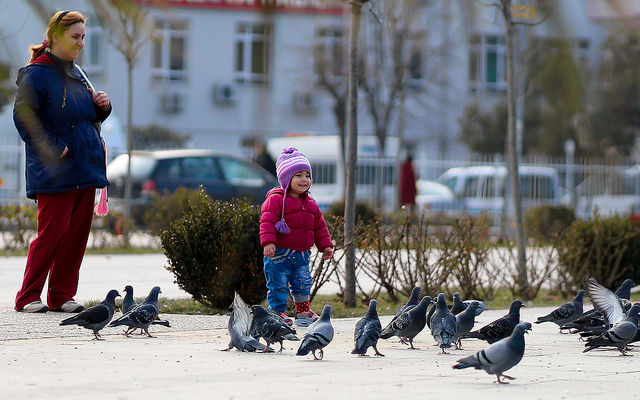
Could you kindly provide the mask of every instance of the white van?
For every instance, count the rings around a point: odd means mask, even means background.
[[[275,160],[285,147],[294,147],[304,154],[309,160],[313,170],[313,183],[310,193],[322,211],[327,210],[331,204],[344,199],[344,174],[345,166],[340,156],[340,137],[336,135],[294,135],[284,137],[272,138],[266,143],[269,152]],[[396,161],[396,156],[398,149],[398,142],[396,137],[388,138],[384,155],[380,154],[377,143],[377,138],[373,136],[358,136],[358,154],[356,199],[373,202],[376,198],[376,183],[381,177],[382,183],[381,196],[384,210],[391,210],[395,199]]]
[[[502,192],[509,186],[506,181],[507,173],[506,166],[470,166],[451,168],[443,173],[436,181],[448,187],[453,193],[457,204],[465,211],[473,215],[483,213],[494,215],[498,215],[502,213],[504,197]],[[520,166],[519,170],[523,209],[542,204],[557,204],[560,198],[559,175],[557,170],[549,167],[529,166]],[[513,206],[509,205],[509,213],[513,214]]]

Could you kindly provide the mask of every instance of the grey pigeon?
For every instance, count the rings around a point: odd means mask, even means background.
[[[461,349],[461,339],[466,335],[473,329],[475,322],[476,310],[479,306],[479,303],[475,301],[472,301],[465,310],[461,312],[456,315],[456,336],[454,341],[456,349]]]
[[[451,313],[455,315],[463,311],[467,308],[467,305],[462,301],[460,296],[458,292],[454,292],[452,297],[453,301],[452,305],[450,309]]]
[[[406,303],[397,310],[395,314],[396,317],[406,310],[406,309],[414,307],[419,303],[420,287],[414,287]]]
[[[486,306],[484,302],[479,300],[473,300],[469,299],[471,300],[464,300],[463,302],[467,308],[472,302],[476,302],[478,303],[478,307],[476,310],[476,316],[480,315],[481,314],[486,310]]]
[[[430,320],[430,327],[432,335],[438,344],[443,354],[446,353],[445,349],[451,347],[451,345],[454,341],[456,336],[456,318],[452,312],[448,309],[446,302],[446,298],[444,293],[440,293],[438,296],[434,312]]]
[[[333,308],[329,305],[325,305],[321,313],[320,318],[310,325],[306,334],[301,343],[296,355],[301,356],[307,355],[311,351],[315,360],[323,360],[323,348],[327,346],[332,341],[334,334],[334,329],[330,322],[330,318]],[[319,353],[319,358],[316,354],[316,349]]]
[[[462,369],[470,367],[484,370],[489,374],[496,375],[497,379],[497,383],[504,384],[508,383],[499,379],[502,376],[510,380],[516,379],[503,373],[518,364],[521,360],[524,354],[525,346],[524,333],[531,329],[531,324],[527,322],[521,322],[516,325],[510,336],[494,343],[485,349],[478,352],[474,355],[458,360],[453,369]]]
[[[124,325],[130,328],[124,333],[127,337],[136,329],[141,329],[149,337],[154,337],[148,332],[148,328],[158,317],[159,312],[158,301],[158,296],[161,292],[160,288],[156,286],[150,292],[146,299],[126,314],[111,322],[109,326],[112,327]]]
[[[628,315],[624,312],[624,308],[621,299],[615,294],[592,278],[585,281],[585,289],[591,300],[594,306],[604,317],[605,325],[607,330],[600,335],[588,339],[586,344],[584,352],[600,347],[615,347],[624,355],[626,355],[626,346],[636,335],[638,328],[638,310],[640,310],[640,306],[634,305],[629,311]]]
[[[368,311],[363,318],[358,321],[355,328],[354,337],[354,341],[355,345],[352,354],[365,355],[368,348],[373,347],[376,356],[385,356],[377,350],[377,343],[380,337],[382,327],[377,312],[377,302],[375,299],[371,299],[369,303],[369,307]]]
[[[133,294],[133,289],[131,285],[127,285],[124,290],[125,294],[121,307],[122,314],[125,314],[132,310],[137,304],[134,299]]]
[[[475,331],[470,332],[466,337],[484,340],[491,344],[510,335],[515,327],[520,321],[520,308],[526,306],[519,300],[514,300],[511,304],[508,314],[494,321]]]
[[[115,312],[115,298],[121,296],[117,290],[111,290],[108,293],[104,301],[86,309],[74,316],[66,319],[61,322],[60,325],[77,325],[93,331],[95,341],[96,340],[101,340],[100,330],[110,322]]]
[[[229,320],[228,328],[231,339],[229,346],[225,351],[235,348],[240,351],[252,352],[265,350],[266,346],[261,343],[249,334],[253,317],[250,307],[245,303],[236,291],[231,307],[232,313]]]
[[[555,309],[550,313],[544,316],[539,317],[534,323],[539,324],[545,322],[552,322],[556,324],[561,328],[563,325],[573,321],[582,316],[583,312],[583,298],[585,294],[585,290],[580,290],[573,300]]]
[[[416,307],[407,309],[396,318],[393,319],[381,333],[380,338],[387,339],[393,336],[398,336],[403,344],[409,344],[411,349],[416,349],[413,345],[413,340],[417,334],[423,330],[426,325],[427,319],[426,313],[427,307],[431,302],[431,296],[424,296]]]
[[[257,340],[263,337],[267,344],[263,352],[271,351],[270,345],[274,343],[280,343],[280,348],[278,352],[282,352],[284,340],[298,341],[299,339],[296,335],[296,330],[287,324],[283,317],[275,313],[270,312],[260,305],[254,305],[251,312],[253,317],[249,334]]]

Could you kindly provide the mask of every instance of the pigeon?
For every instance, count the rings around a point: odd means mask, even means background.
[[[369,307],[368,311],[363,318],[358,321],[355,328],[354,339],[355,347],[351,353],[363,356],[365,355],[368,348],[373,347],[376,356],[385,356],[377,350],[377,343],[380,337],[382,327],[377,312],[377,302],[375,299],[371,299],[369,303]]]
[[[552,322],[558,325],[560,328],[567,323],[571,322],[583,315],[583,298],[585,294],[585,290],[580,290],[573,300],[555,309],[547,315],[539,317],[534,323],[539,324],[545,322]]]
[[[446,354],[445,349],[451,347],[451,345],[454,341],[456,336],[456,318],[447,307],[445,294],[441,292],[438,296],[434,312],[430,320],[430,327],[432,335],[441,349],[441,354]]]
[[[135,329],[140,328],[149,337],[153,337],[148,331],[148,327],[157,319],[159,312],[157,301],[158,301],[158,296],[161,292],[160,288],[156,285],[150,292],[146,299],[126,314],[111,322],[109,326],[112,327],[123,325],[130,327],[124,334],[128,337]]]
[[[397,310],[395,314],[396,317],[406,310],[406,309],[414,307],[419,304],[420,287],[414,287],[406,303]]]
[[[310,325],[306,334],[301,343],[296,355],[301,356],[307,355],[311,351],[315,360],[323,360],[323,348],[327,346],[332,341],[334,334],[334,329],[330,322],[330,318],[333,308],[329,305],[324,305],[320,318]],[[319,353],[319,358],[316,354],[316,349]]]
[[[518,364],[521,360],[523,356],[525,348],[524,334],[531,329],[532,325],[527,322],[521,322],[515,326],[511,335],[490,345],[485,349],[478,352],[474,355],[458,360],[457,364],[453,365],[453,369],[462,369],[472,367],[485,370],[489,374],[496,375],[497,379],[494,383],[507,384],[508,382],[499,380],[501,376],[510,380],[516,379],[503,373]]]
[[[615,293],[619,298],[623,299],[630,300],[631,294],[631,288],[635,286],[634,280],[630,279],[626,279],[618,288]]]
[[[242,299],[236,291],[231,307],[232,313],[229,320],[228,328],[231,339],[229,347],[223,351],[231,350],[233,348],[243,352],[265,351],[266,346],[261,343],[249,334],[253,317],[251,310],[247,304]]]
[[[457,349],[461,349],[461,339],[472,330],[475,322],[476,310],[479,306],[479,303],[473,300],[465,310],[461,312],[456,315],[456,337],[454,338],[455,348]]]
[[[396,318],[393,319],[381,333],[380,338],[387,339],[393,336],[398,336],[403,344],[409,344],[411,349],[416,349],[413,345],[413,338],[425,328],[427,320],[426,313],[427,307],[431,302],[431,297],[425,295],[417,306],[407,309]]]
[[[588,338],[583,353],[599,347],[615,347],[624,355],[626,355],[626,346],[636,335],[638,328],[638,313],[640,306],[634,305],[629,311],[628,315],[624,313],[624,308],[621,299],[615,294],[592,278],[585,281],[585,289],[596,309],[604,316],[605,326],[607,330],[600,335]]]
[[[104,301],[85,310],[72,317],[66,319],[61,322],[60,325],[77,325],[93,331],[95,341],[96,340],[101,340],[100,330],[110,322],[115,312],[115,298],[121,296],[117,290],[111,290],[108,293]]]
[[[283,317],[275,313],[271,312],[259,305],[255,305],[251,307],[253,317],[249,334],[257,340],[263,337],[267,344],[263,352],[271,352],[270,345],[276,342],[280,344],[280,348],[278,352],[282,352],[284,347],[282,341],[286,340],[296,341],[300,340],[296,335],[296,330],[287,324]]]
[[[464,306],[468,307],[472,302],[476,302],[478,303],[478,307],[476,310],[476,316],[478,316],[484,312],[486,308],[486,307],[485,303],[479,300],[466,300],[462,302],[466,305]]]
[[[450,309],[451,313],[455,315],[463,311],[468,307],[464,304],[458,292],[454,292],[453,295],[453,303]]]
[[[121,307],[122,314],[125,314],[132,310],[137,304],[134,299],[133,294],[133,289],[131,285],[127,285],[124,290],[126,294],[123,299],[123,301]]]
[[[511,304],[508,314],[494,321],[475,331],[470,332],[466,337],[484,340],[491,344],[510,335],[515,327],[520,321],[520,308],[526,306],[519,300],[514,300]]]

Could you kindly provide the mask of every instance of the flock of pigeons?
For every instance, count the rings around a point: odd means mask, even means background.
[[[62,321],[59,325],[77,325],[93,331],[95,339],[101,340],[100,330],[109,324],[110,327],[122,326],[126,326],[125,337],[133,334],[137,329],[141,330],[140,334],[145,334],[149,337],[154,337],[149,333],[148,329],[151,324],[157,324],[170,327],[169,321],[159,319],[158,295],[162,292],[158,286],[154,287],[144,301],[138,304],[134,299],[132,286],[127,285],[124,290],[126,294],[123,300],[121,308],[122,314],[120,317],[112,321],[116,309],[115,298],[121,296],[117,290],[110,290],[105,299],[105,300],[73,316]]]
[[[500,378],[515,379],[503,373],[521,362],[525,348],[524,334],[532,329],[532,323],[520,321],[520,309],[526,306],[519,300],[513,300],[506,315],[474,331],[475,318],[485,310],[484,302],[474,300],[462,301],[458,293],[454,293],[452,306],[447,306],[445,294],[441,292],[435,300],[428,296],[420,297],[420,288],[414,288],[406,304],[400,307],[390,322],[383,329],[378,316],[376,299],[370,300],[367,313],[356,323],[354,333],[354,348],[351,353],[364,356],[371,347],[377,356],[384,356],[377,348],[379,339],[399,338],[400,342],[414,349],[414,338],[427,326],[442,353],[453,346],[460,350],[462,339],[476,338],[488,342],[488,347],[470,356],[458,360],[453,369],[476,368],[497,376],[496,383],[508,383]],[[633,280],[627,279],[614,293],[591,278],[584,282],[584,290],[580,290],[573,300],[557,308],[547,315],[539,317],[535,323],[552,322],[558,325],[561,332],[579,333],[581,339],[586,342],[584,352],[603,347],[612,347],[627,355],[628,345],[639,340],[638,317],[640,303],[631,304],[630,299]],[[283,340],[300,341],[295,330],[277,313],[258,305],[249,307],[236,292],[232,305],[228,328],[231,340],[225,351],[233,349],[251,352],[274,352],[270,345],[280,343],[279,352],[283,352]],[[104,301],[62,321],[60,325],[78,325],[93,331],[96,340],[101,338],[99,331],[106,326],[126,326],[125,336],[129,336],[137,329],[151,338],[148,329],[151,324],[159,324],[169,327],[168,321],[159,319],[158,296],[161,292],[159,287],[154,287],[145,300],[137,305],[133,298],[133,287],[126,286],[120,317],[112,321],[116,309],[115,298],[120,296],[117,290],[110,290]],[[330,319],[333,307],[325,304],[319,319],[308,327],[296,354],[303,357],[311,353],[316,361],[323,358],[323,350],[334,338],[334,330]],[[594,308],[583,313],[583,297],[589,295]],[[262,337],[267,345],[259,342]]]
[[[462,301],[458,293],[454,293],[452,306],[447,306],[445,294],[441,292],[435,300],[428,296],[420,297],[420,288],[414,288],[407,303],[400,307],[390,322],[383,329],[378,316],[376,299],[370,300],[368,311],[356,324],[354,332],[354,348],[351,354],[366,355],[368,349],[372,348],[376,356],[384,356],[377,348],[379,339],[399,338],[400,342],[415,350],[413,339],[427,326],[442,353],[453,346],[460,350],[462,339],[474,338],[488,342],[490,346],[472,355],[458,360],[453,369],[476,368],[497,376],[496,383],[508,383],[500,378],[515,379],[503,373],[519,363],[524,355],[525,345],[524,334],[532,329],[532,323],[520,321],[520,309],[526,306],[519,300],[513,300],[506,315],[474,331],[475,317],[485,310],[484,302],[474,300]],[[601,347],[614,347],[626,356],[629,344],[639,340],[638,317],[640,303],[630,304],[630,290],[635,284],[629,279],[614,293],[591,278],[585,282],[585,289],[580,291],[573,300],[555,309],[547,315],[539,317],[535,323],[552,322],[560,327],[561,332],[579,333],[582,340],[586,341],[584,352]],[[300,341],[294,328],[288,325],[280,315],[258,305],[249,307],[236,292],[228,327],[231,340],[227,350],[274,352],[270,345],[279,343],[282,352],[284,340]],[[312,352],[314,359],[323,359],[323,349],[333,340],[334,332],[330,319],[332,309],[330,305],[325,305],[319,320],[311,324],[300,345],[296,354],[303,356]],[[594,308],[583,314],[583,297],[589,295]],[[262,337],[267,345],[259,342]]]

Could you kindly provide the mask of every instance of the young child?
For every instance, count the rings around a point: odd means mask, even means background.
[[[310,290],[312,282],[309,266],[310,248],[314,245],[323,252],[324,260],[333,256],[333,246],[328,229],[318,206],[308,193],[312,183],[311,167],[307,158],[293,147],[284,148],[276,163],[277,176],[281,186],[272,189],[266,194],[266,199],[261,208],[260,231],[260,238],[264,256],[264,271],[268,287],[267,299],[269,308],[279,313],[289,325],[293,323],[285,312],[290,291],[294,299],[296,310],[295,322],[297,326],[307,326],[318,319],[318,315],[310,309]]]

